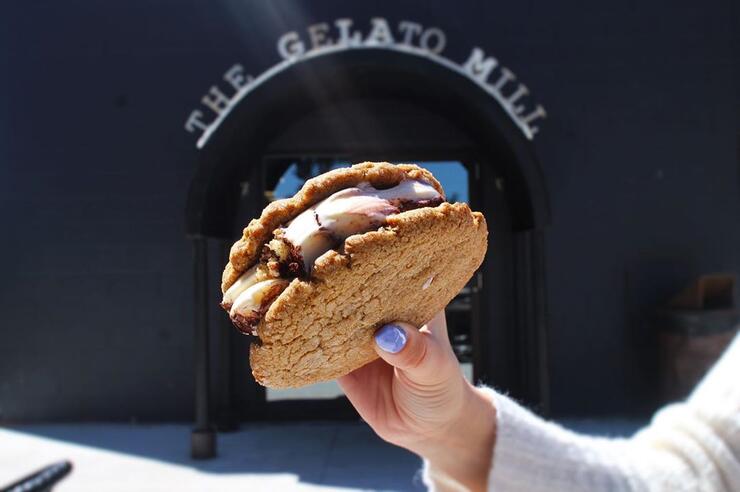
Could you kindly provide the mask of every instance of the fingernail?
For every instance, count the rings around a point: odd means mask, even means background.
[[[401,351],[404,347],[407,341],[407,337],[405,331],[400,326],[393,324],[388,324],[379,329],[374,335],[376,343],[383,351],[396,354]]]

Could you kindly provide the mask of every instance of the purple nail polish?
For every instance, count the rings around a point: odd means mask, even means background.
[[[396,354],[401,351],[404,347],[407,341],[407,337],[405,331],[400,326],[393,324],[388,324],[379,329],[374,335],[376,343],[383,351]]]

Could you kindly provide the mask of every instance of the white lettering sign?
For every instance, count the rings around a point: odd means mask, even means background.
[[[354,27],[354,20],[347,18],[339,18],[330,23],[322,22],[306,26],[305,32],[289,31],[279,37],[276,44],[277,52],[282,61],[255,77],[247,74],[242,64],[235,64],[224,73],[223,79],[228,86],[226,92],[218,85],[211,86],[206,94],[200,100],[202,106],[193,110],[186,119],[184,126],[189,133],[200,133],[196,147],[202,148],[234,106],[257,86],[293,64],[308,59],[357,48],[373,48],[397,51],[413,56],[424,57],[465,76],[482,88],[499,103],[528,139],[532,139],[539,129],[535,124],[547,116],[545,109],[528,101],[529,90],[523,83],[518,83],[516,75],[479,47],[473,47],[465,61],[459,63],[442,56],[448,42],[445,32],[437,27],[427,27],[409,20],[401,20],[394,30],[384,17],[371,18],[366,34]]]
[[[483,50],[477,47],[474,47],[468,59],[462,67],[469,75],[480,83],[485,83],[492,72],[498,64],[498,61],[492,57],[484,58],[484,54]]]
[[[239,64],[235,64],[225,73],[223,77],[225,81],[229,83],[235,91],[238,91],[249,84],[253,79],[251,76],[244,74],[244,70],[243,66]]]

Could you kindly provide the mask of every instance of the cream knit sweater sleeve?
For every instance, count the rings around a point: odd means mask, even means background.
[[[612,439],[580,435],[539,418],[509,398],[489,389],[497,416],[497,434],[487,489],[498,492],[521,491],[539,492],[578,491],[740,491],[740,334],[718,362],[685,402],[670,405],[657,412],[649,425],[629,439]],[[462,490],[452,479],[442,475],[425,463],[423,474],[425,484],[436,491]]]

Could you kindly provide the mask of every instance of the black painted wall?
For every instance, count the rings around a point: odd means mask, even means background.
[[[609,8],[587,2],[424,2],[379,1],[350,6],[345,2],[221,2],[10,2],[0,7],[0,397],[0,421],[51,419],[177,419],[192,415],[192,307],[191,250],[183,231],[184,198],[196,163],[195,135],[184,132],[183,123],[204,92],[236,61],[255,75],[279,60],[274,44],[280,34],[320,21],[352,16],[364,30],[371,16],[383,16],[393,24],[404,19],[442,28],[447,34],[446,56],[462,62],[473,45],[485,49],[514,71],[549,112],[535,141],[548,186],[553,218],[546,235],[553,410],[558,414],[627,413],[652,406],[653,342],[643,314],[699,272],[740,270],[738,127],[738,8],[730,1],[616,2]]]

